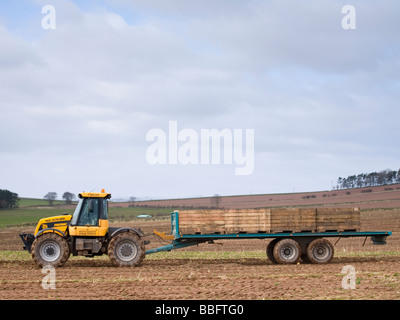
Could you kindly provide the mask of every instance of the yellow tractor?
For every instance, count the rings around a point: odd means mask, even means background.
[[[24,249],[31,253],[34,261],[40,266],[51,265],[55,267],[61,266],[69,259],[70,255],[92,257],[100,255],[107,254],[114,265],[119,266],[139,266],[145,257],[145,245],[150,242],[143,240],[144,234],[140,229],[122,227],[124,228],[109,227],[108,218],[108,201],[112,194],[106,193],[103,188],[100,193],[79,193],[80,199],[72,216],[66,214],[42,219],[38,222],[34,234],[21,233],[20,236],[24,244]]]

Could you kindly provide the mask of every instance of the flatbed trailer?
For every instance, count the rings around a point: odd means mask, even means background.
[[[334,255],[334,246],[325,238],[342,238],[359,237],[367,239],[369,237],[375,245],[384,245],[388,236],[392,235],[392,231],[336,231],[314,232],[288,232],[270,233],[266,232],[250,233],[246,232],[230,233],[221,233],[181,234],[179,227],[179,212],[175,211],[171,213],[171,235],[166,235],[165,233],[154,230],[154,233],[165,240],[171,240],[170,244],[145,251],[150,254],[178,249],[207,242],[212,243],[216,240],[243,239],[273,239],[269,243],[266,249],[267,256],[273,263],[290,264],[297,263],[300,259],[304,261],[318,264],[322,264],[330,262]]]

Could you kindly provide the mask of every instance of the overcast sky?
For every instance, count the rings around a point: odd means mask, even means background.
[[[63,0],[0,1],[0,189],[8,189],[24,197],[42,197],[49,191],[57,192],[60,198],[65,191],[76,193],[104,188],[114,197],[160,198],[330,190],[338,178],[360,173],[400,168],[400,108],[400,1],[308,1],[206,0],[200,1],[130,0],[71,1]],[[153,142],[146,140],[147,133],[155,128],[166,133],[169,144],[169,122],[177,123],[177,132],[188,129],[201,135],[203,129],[226,129],[233,134],[235,129],[242,129],[244,143],[246,128],[254,131],[254,169],[247,175],[234,174],[239,163],[189,164],[152,164],[146,155]],[[341,9],[349,3],[355,10],[355,29],[343,29],[342,20],[349,21]],[[55,8],[55,29],[43,28],[53,22],[50,11],[41,12],[45,4]]]

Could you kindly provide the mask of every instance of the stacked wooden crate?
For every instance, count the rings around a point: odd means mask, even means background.
[[[359,208],[317,208],[317,232],[336,231],[360,231],[360,212]]]
[[[179,211],[179,231],[181,235],[188,234],[218,234],[241,233],[295,233],[299,232],[356,231],[360,231],[360,212],[358,208],[276,208],[272,209],[249,209],[227,210],[189,210]]]
[[[270,209],[254,210],[242,210],[229,210],[225,212],[225,229],[226,233],[237,233],[241,232],[252,233],[270,233]]]
[[[304,208],[279,208],[275,209],[271,209],[271,226],[270,233],[293,232],[314,232],[317,228],[316,224],[317,222],[316,213],[316,209]]]
[[[219,233],[223,234],[230,233],[238,233],[242,232],[249,233],[270,233],[270,209],[239,209],[237,210],[189,210],[179,211],[179,230],[180,234],[198,234]]]
[[[224,229],[225,224],[222,210],[186,210],[184,211],[179,211],[179,230],[180,234],[190,234],[219,233]]]

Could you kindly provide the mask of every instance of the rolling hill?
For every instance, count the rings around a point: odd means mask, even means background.
[[[362,209],[385,208],[400,208],[400,184],[389,185],[359,188],[324,191],[293,193],[267,194],[227,196],[192,198],[161,200],[139,201],[134,202],[135,207],[149,207],[194,208],[220,208],[229,209],[277,207],[316,207],[320,206],[329,207],[359,207]],[[133,205],[132,203],[127,202],[125,203],[111,203],[111,206],[117,206],[124,207]]]

